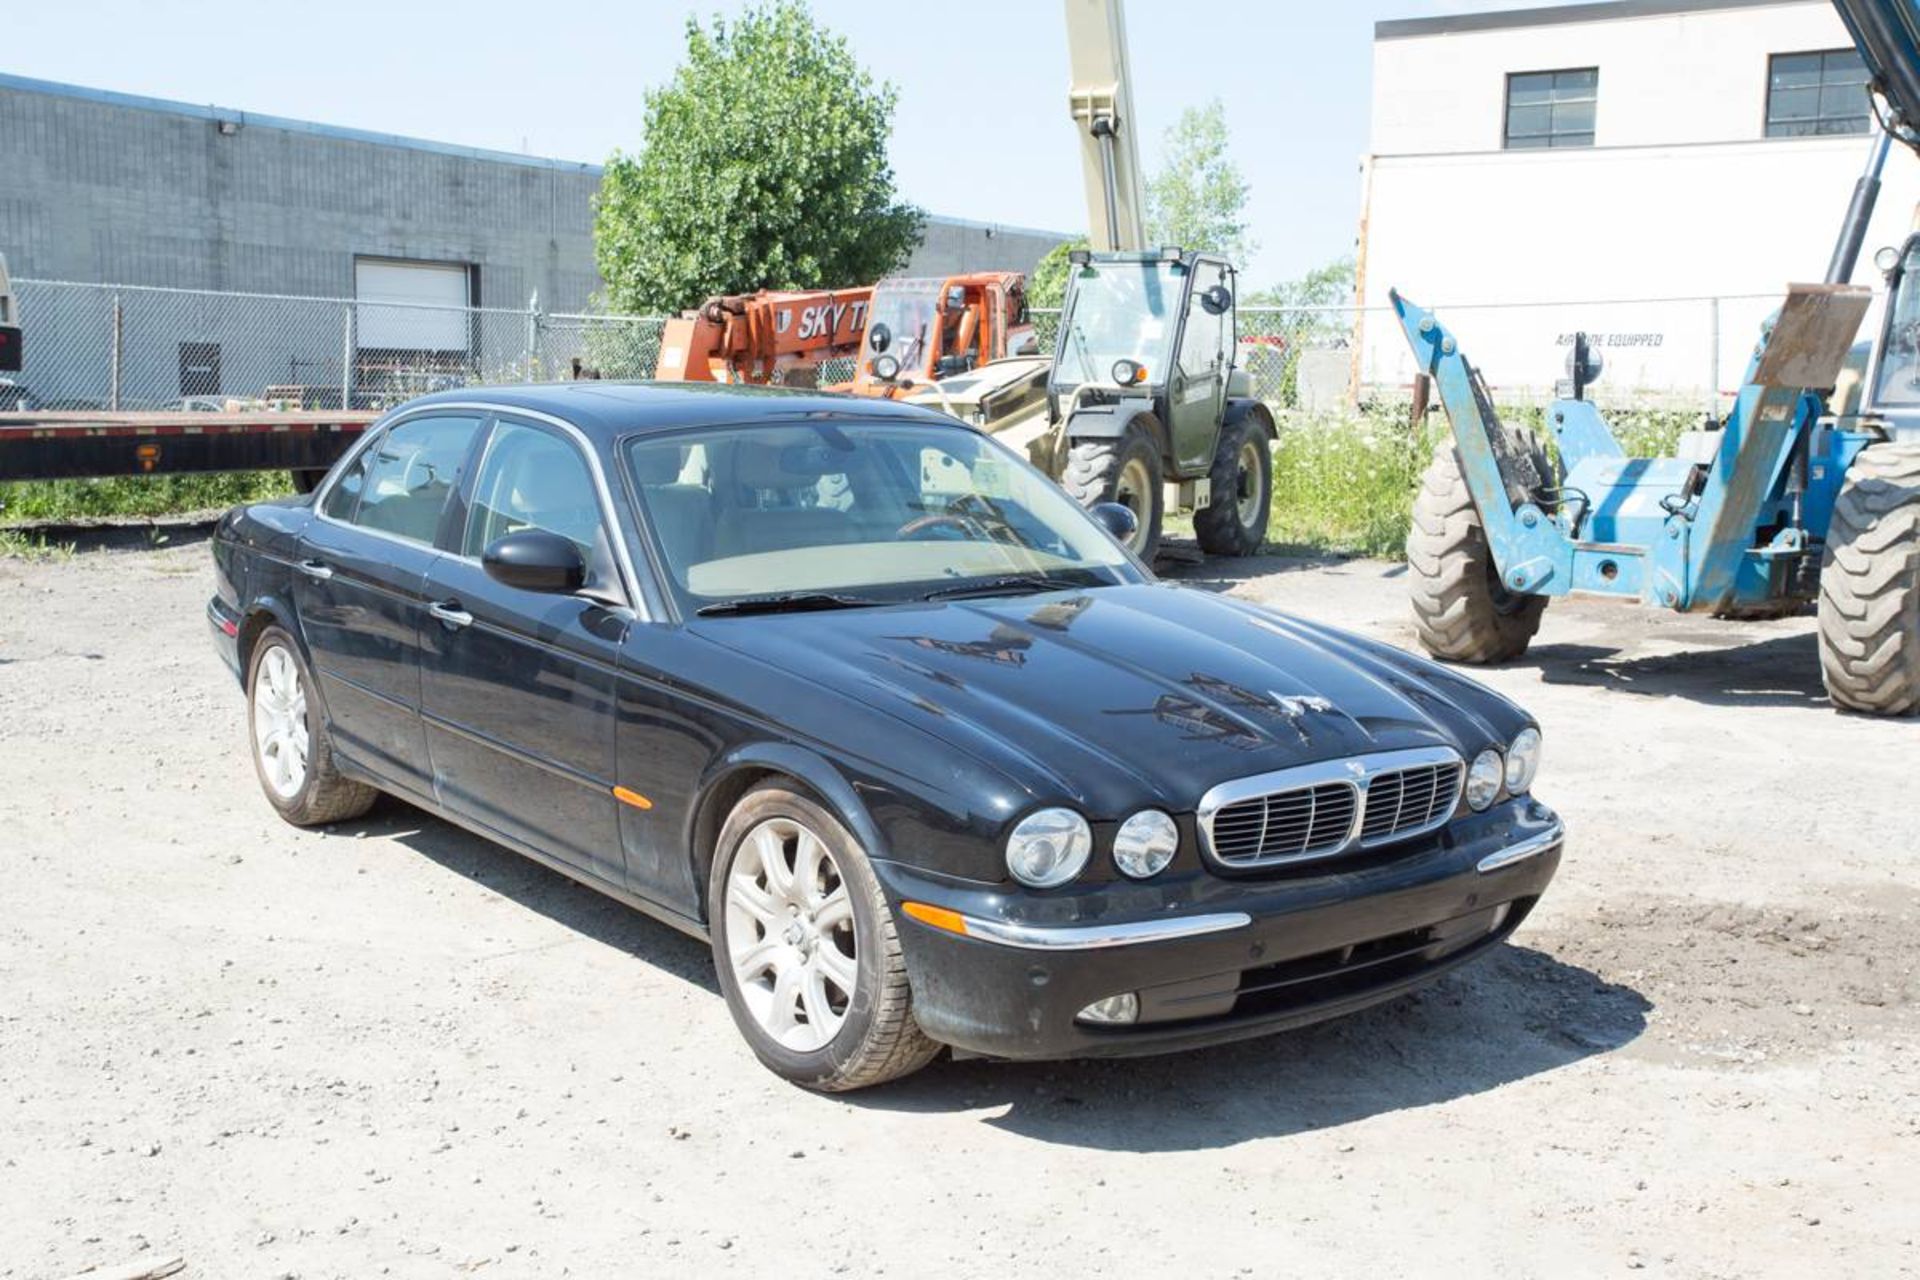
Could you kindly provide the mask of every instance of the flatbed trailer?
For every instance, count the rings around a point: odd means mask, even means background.
[[[331,465],[379,415],[372,411],[307,410],[224,412],[128,411],[46,411],[0,412],[0,481],[288,469],[303,492],[311,488]]]

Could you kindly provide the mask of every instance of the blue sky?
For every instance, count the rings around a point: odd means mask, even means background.
[[[7,5],[0,70],[34,77],[494,148],[591,161],[639,144],[643,91],[669,78],[681,54],[686,14],[735,13],[742,0],[575,0],[552,6],[495,0],[411,4],[349,0],[294,4],[271,0],[70,0]],[[1161,133],[1183,108],[1219,96],[1225,104],[1236,159],[1251,186],[1251,220],[1259,248],[1246,270],[1252,288],[1284,279],[1351,251],[1358,200],[1357,160],[1366,147],[1372,23],[1378,19],[1520,6],[1500,0],[1286,0],[1201,6],[1178,0],[1131,0],[1127,19],[1144,158],[1150,172],[1158,161]],[[847,38],[864,65],[900,90],[892,159],[903,195],[934,212],[1010,224],[1074,231],[1085,224],[1075,139],[1064,106],[1067,64],[1059,0],[973,0],[959,5],[813,0],[815,15]],[[967,28],[930,15],[942,12],[971,14]]]

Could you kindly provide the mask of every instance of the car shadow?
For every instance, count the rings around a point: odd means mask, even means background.
[[[850,1106],[911,1114],[999,1108],[985,1123],[1044,1142],[1116,1151],[1161,1152],[1201,1150],[1338,1126],[1368,1117],[1470,1096],[1625,1046],[1642,1033],[1652,1004],[1639,992],[1532,948],[1508,944],[1419,990],[1372,1009],[1316,1026],[1218,1047],[1144,1058],[1033,1063],[943,1060],[905,1081],[841,1097]],[[721,997],[705,944],[495,843],[395,799],[384,797],[364,819],[334,828],[340,835],[388,838],[481,886],[582,935]]]
[[[1625,1045],[1641,1034],[1652,1006],[1640,992],[1526,946],[1507,945],[1417,991],[1372,1009],[1306,1029],[1162,1057],[1044,1063],[945,1062],[891,1086],[847,1096],[853,1105],[911,1113],[1004,1107],[984,1123],[1040,1141],[1109,1151],[1164,1152],[1203,1150],[1340,1126],[1373,1116],[1452,1101],[1551,1071]]]
[[[333,828],[341,835],[389,838],[470,881],[587,938],[620,951],[720,997],[708,946],[670,926],[522,855],[395,798],[383,795],[365,818]]]

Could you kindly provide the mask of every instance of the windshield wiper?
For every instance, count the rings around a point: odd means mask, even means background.
[[[973,580],[938,588],[921,596],[925,600],[950,599],[971,596],[989,596],[1009,594],[1027,594],[1060,590],[1082,590],[1087,584],[1066,579],[1039,575],[1008,575],[999,577]]]
[[[743,596],[702,606],[695,610],[697,616],[713,616],[762,613],[818,611],[881,606],[889,602],[876,599],[835,593],[813,591],[777,593]]]

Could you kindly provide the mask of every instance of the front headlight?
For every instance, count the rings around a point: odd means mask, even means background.
[[[1483,811],[1492,804],[1500,789],[1504,773],[1504,765],[1499,752],[1490,748],[1481,752],[1474,760],[1468,774],[1465,790],[1467,801],[1474,811]]]
[[[1527,791],[1535,777],[1539,763],[1542,741],[1538,729],[1528,727],[1517,734],[1510,745],[1506,756],[1505,777],[1506,787],[1510,794],[1518,795]]]
[[[1072,809],[1050,808],[1034,812],[1017,824],[1007,841],[1006,860],[1009,871],[1020,883],[1037,888],[1051,888],[1071,881],[1085,866],[1092,850],[1092,835],[1086,820]]]
[[[1114,862],[1125,875],[1137,879],[1150,878],[1166,868],[1177,852],[1179,841],[1178,826],[1165,812],[1149,809],[1132,814],[1119,828],[1114,838],[1113,851]]]

